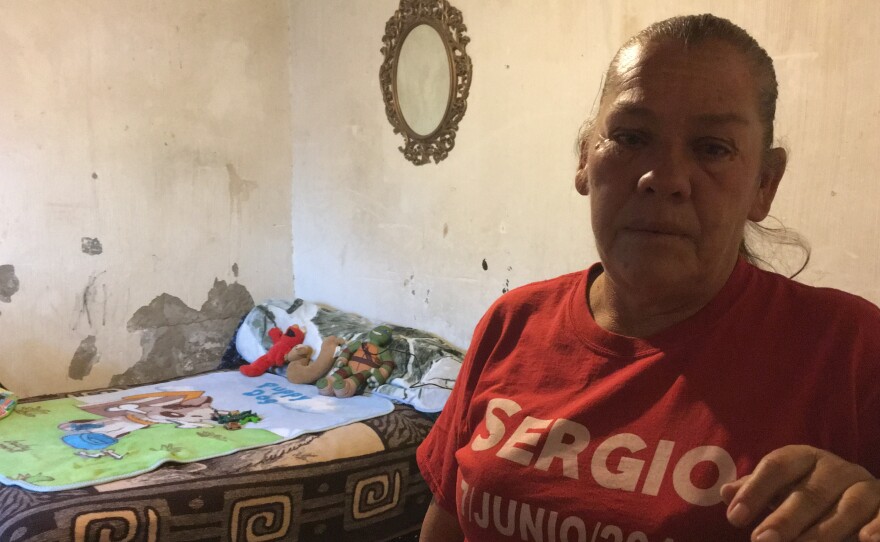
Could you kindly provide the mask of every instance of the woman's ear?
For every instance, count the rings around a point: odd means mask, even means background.
[[[579,163],[575,178],[575,186],[577,191],[582,195],[587,196],[589,193],[589,182],[587,172],[587,162],[589,137],[583,136],[579,146]]]
[[[787,151],[783,148],[774,148],[769,150],[763,162],[760,177],[760,183],[754,202],[747,218],[754,222],[759,222],[767,217],[786,168],[787,162]]]

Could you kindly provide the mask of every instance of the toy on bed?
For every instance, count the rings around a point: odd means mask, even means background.
[[[282,366],[285,362],[285,355],[289,352],[296,346],[302,344],[304,340],[304,331],[297,325],[292,325],[283,333],[279,327],[271,328],[268,333],[273,345],[266,354],[262,355],[252,363],[239,367],[241,373],[247,376],[252,377],[260,376],[273,366]]]
[[[345,341],[335,336],[328,336],[322,342],[321,348],[316,358],[312,362],[313,347],[304,344],[298,345],[284,356],[289,363],[287,370],[287,377],[290,382],[297,384],[312,384],[329,372],[333,365],[337,346],[345,345]]]
[[[350,341],[337,358],[335,363],[336,371],[328,377],[319,379],[315,384],[322,395],[346,398],[362,393],[368,384],[375,387],[385,382],[396,366],[394,362],[390,348],[392,341],[392,329],[384,324],[372,329],[369,333],[366,341]]]
[[[0,388],[0,420],[12,412],[17,403],[16,396],[11,392],[1,387]]]

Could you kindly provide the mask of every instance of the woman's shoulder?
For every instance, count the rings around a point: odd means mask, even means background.
[[[834,287],[812,285],[797,281],[771,271],[755,268],[755,273],[769,310],[779,309],[787,314],[793,319],[811,319],[820,321],[824,326],[837,322],[864,329],[872,329],[880,333],[880,308],[871,301],[860,296]]]
[[[584,287],[587,269],[568,273],[552,278],[528,283],[514,288],[502,294],[493,304],[491,310],[500,311],[536,309],[549,304],[561,303],[568,299],[574,290]]]

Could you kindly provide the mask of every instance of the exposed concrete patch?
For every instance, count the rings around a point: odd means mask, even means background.
[[[82,341],[74,354],[69,367],[68,375],[70,379],[80,380],[89,375],[93,366],[98,362],[100,357],[95,344],[97,338],[91,334]]]
[[[83,237],[81,240],[81,249],[83,253],[90,255],[98,255],[102,254],[103,250],[102,244],[99,239],[95,238]]]
[[[18,292],[20,283],[18,278],[15,274],[14,265],[0,265],[0,302],[10,303],[12,295]]]
[[[13,265],[0,265],[0,302],[11,303],[11,296],[18,292],[20,283],[18,278],[15,274],[15,269]]]
[[[152,300],[150,304],[137,310],[128,322],[127,327],[130,332],[141,331],[142,358],[125,372],[114,376],[110,381],[111,386],[139,384],[198,373],[216,368],[230,340],[242,317],[254,307],[254,300],[245,287],[237,283],[229,285],[224,281],[216,280],[200,310],[192,309],[177,297],[164,293]]]

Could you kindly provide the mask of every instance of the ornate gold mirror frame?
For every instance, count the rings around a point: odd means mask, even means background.
[[[471,39],[467,36],[461,12],[449,4],[448,0],[400,0],[399,8],[387,22],[381,51],[385,58],[380,69],[380,84],[387,116],[395,133],[402,133],[405,146],[399,147],[405,158],[417,165],[427,164],[432,158],[436,164],[445,159],[454,145],[459,123],[464,116],[472,75],[472,63],[464,48]],[[401,107],[401,86],[398,80],[398,69],[404,44],[413,30],[426,24],[437,33],[445,49],[449,73],[448,97],[442,117],[436,125],[431,122],[431,129],[417,131],[413,127],[413,119],[406,120]],[[417,88],[409,94],[433,95],[446,89]],[[409,88],[424,81],[408,82]],[[418,32],[420,40],[424,32]]]

